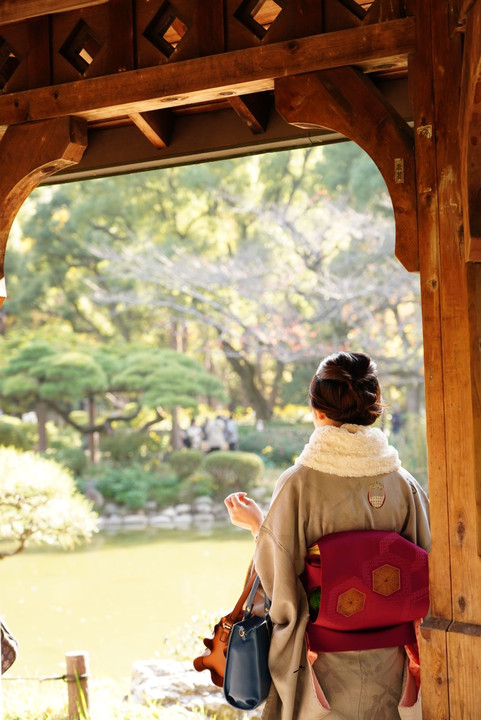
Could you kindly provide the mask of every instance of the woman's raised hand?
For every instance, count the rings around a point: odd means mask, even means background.
[[[224,501],[231,521],[235,525],[239,527],[251,530],[252,534],[256,536],[263,521],[263,514],[261,510],[254,500],[248,498],[245,492],[231,493]]]

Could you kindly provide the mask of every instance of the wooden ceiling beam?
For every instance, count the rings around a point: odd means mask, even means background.
[[[269,98],[266,93],[258,93],[244,96],[236,95],[230,98],[229,102],[236,113],[247,125],[252,133],[256,134],[265,132],[269,118],[270,104]]]
[[[3,0],[0,4],[0,25],[2,25],[19,22],[44,15],[70,11],[96,5],[104,4],[110,0]]]
[[[415,50],[415,21],[411,16],[393,21],[255,47],[101,77],[4,95],[0,97],[0,125],[9,125],[67,115],[81,116],[91,121],[216,100],[237,95],[244,95],[273,89],[275,79],[328,68],[353,65],[373,72],[377,67],[406,61],[407,54]]]
[[[173,124],[173,116],[170,110],[162,110],[143,113],[131,113],[129,116],[132,121],[155,148],[164,149],[169,145]]]
[[[369,24],[383,22],[401,17],[403,13],[403,0],[374,0],[373,4],[369,8],[363,22],[365,24]]]
[[[121,174],[229,158],[272,151],[311,146],[342,139],[338,134],[325,130],[316,130],[308,132],[286,123],[273,109],[265,133],[253,134],[246,124],[239,121],[231,108],[193,116],[189,114],[175,115],[175,131],[167,148],[158,151],[133,124],[97,129],[89,127],[89,146],[80,163],[45,180],[44,184],[74,181],[94,177],[103,177],[115,174]]]

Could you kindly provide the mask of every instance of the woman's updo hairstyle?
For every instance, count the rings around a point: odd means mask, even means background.
[[[321,411],[331,420],[342,424],[347,423],[367,426],[372,424],[380,417],[383,407],[380,387],[376,372],[376,365],[367,354],[360,353],[339,352],[329,356],[322,361],[316,373],[312,379],[309,390],[309,400],[311,407]]]

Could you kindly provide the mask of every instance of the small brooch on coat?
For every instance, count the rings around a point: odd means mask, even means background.
[[[378,509],[382,507],[386,499],[386,494],[385,490],[384,485],[381,481],[377,480],[369,486],[368,495],[368,500],[370,504],[373,508]]]

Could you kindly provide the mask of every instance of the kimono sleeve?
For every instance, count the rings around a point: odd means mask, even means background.
[[[287,482],[280,488],[260,530],[257,538],[254,562],[265,591],[272,601],[270,614],[274,625],[269,656],[269,666],[272,678],[272,686],[263,715],[264,720],[290,720],[294,718],[305,717],[311,720],[319,720],[325,716],[326,710],[320,705],[312,685],[312,677],[307,657],[305,632],[309,616],[307,597],[299,578],[304,564],[305,550],[304,530],[296,483]]]
[[[401,534],[412,542],[429,552],[431,548],[431,538],[429,514],[429,500],[427,495],[419,484],[408,472],[404,471],[403,475],[407,481],[405,491],[407,498],[408,512]]]

